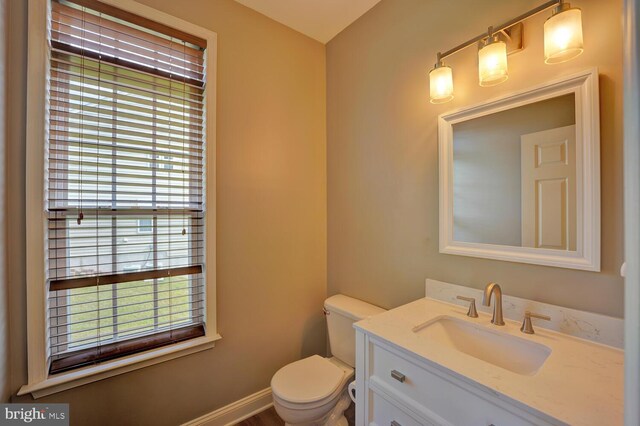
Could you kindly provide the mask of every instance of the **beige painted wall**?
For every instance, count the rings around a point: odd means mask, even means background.
[[[8,290],[5,271],[6,242],[5,237],[5,195],[6,179],[3,172],[0,176],[0,402],[8,401],[10,396],[9,333]],[[6,67],[7,23],[7,4],[5,0],[0,0],[0,115],[0,164],[4,164],[6,137]]]
[[[424,279],[428,277],[478,288],[490,281],[498,281],[507,294],[620,317],[623,313],[623,282],[618,273],[623,257],[622,192],[622,106],[621,0],[575,0],[571,5],[583,8],[585,51],[582,56],[565,64],[545,65],[543,61],[543,23],[549,13],[541,14],[525,22],[525,50],[509,57],[510,80],[496,87],[484,88],[477,85],[476,49],[469,48],[446,61],[453,67],[456,99],[444,105],[429,104],[427,72],[433,65],[438,50],[446,50],[486,30],[489,25],[496,25],[540,4],[539,0],[500,0],[492,1],[462,0],[384,0],[327,44],[328,294],[343,293],[389,308],[408,302],[424,295]],[[600,70],[602,187],[602,273],[596,273],[446,255],[438,253],[438,199],[437,116],[442,113],[595,66]]]
[[[325,46],[287,28],[231,0],[145,0],[141,2],[218,33],[217,202],[218,331],[224,338],[211,350],[192,355],[47,397],[44,402],[71,402],[72,425],[176,425],[266,388],[275,370],[296,359],[325,351],[325,328],[321,305],[326,295],[326,211]],[[16,8],[12,13],[13,59],[11,101],[15,107],[7,173],[10,180],[9,234],[16,240],[9,257],[12,292],[12,320],[18,325],[11,337],[14,377],[11,388],[14,393],[26,380],[25,292],[24,273],[27,257],[24,251],[24,93],[26,0],[11,0]]]

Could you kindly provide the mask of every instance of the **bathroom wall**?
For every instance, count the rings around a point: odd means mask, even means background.
[[[281,366],[308,355],[325,352],[326,336],[322,306],[326,293],[326,211],[325,46],[230,0],[143,0],[145,4],[217,32],[218,36],[217,123],[217,266],[218,332],[224,337],[210,350],[139,370],[44,398],[43,402],[70,402],[73,425],[177,425],[268,387],[272,376]],[[12,0],[11,42],[14,64],[10,71],[13,116],[7,170],[9,181],[8,229],[13,246],[8,258],[11,287],[11,320],[15,325],[11,337],[13,379],[12,394],[26,381],[26,321],[24,272],[28,258],[24,248],[24,169],[24,116],[26,32],[26,0]]]
[[[0,402],[8,401],[10,396],[9,339],[8,291],[5,270],[5,260],[6,250],[4,222],[5,224],[5,190],[6,180],[3,172],[0,176],[0,225],[0,271]],[[6,0],[0,0],[0,164],[4,163],[6,138],[6,117],[7,113],[6,102],[6,67],[7,23],[7,5]]]
[[[575,103],[573,93],[507,110],[459,123],[453,124],[453,194],[454,240],[459,241],[522,246],[522,208],[521,135],[575,124]],[[575,229],[575,208],[568,220]],[[573,231],[573,244],[575,248],[575,231]]]
[[[384,0],[327,44],[327,58],[328,293],[347,293],[388,309],[424,296],[424,281],[426,277],[478,288],[490,281],[499,282],[507,294],[619,317],[623,317],[623,282],[618,273],[623,258],[622,189],[622,63],[621,0],[578,0],[570,2],[583,10],[585,53],[565,64],[545,65],[543,59],[543,24],[550,12],[541,13],[525,22],[524,50],[509,56],[509,81],[494,87],[479,87],[477,80],[477,50],[471,47],[446,60],[454,71],[455,99],[448,104],[434,105],[429,103],[428,72],[433,66],[438,50],[444,51],[486,30],[488,26],[506,21],[540,4],[540,0],[502,0],[479,2],[475,0]],[[440,254],[438,248],[438,191],[437,116],[445,112],[539,84],[544,81],[597,66],[600,74],[602,197],[602,272],[596,273]]]

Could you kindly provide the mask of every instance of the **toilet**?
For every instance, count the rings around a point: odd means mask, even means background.
[[[343,414],[351,402],[347,387],[354,378],[355,356],[355,333],[353,323],[374,315],[384,312],[384,309],[344,295],[336,295],[327,299],[324,304],[331,352],[333,356],[329,358],[314,355],[287,365],[276,372],[271,381],[274,406],[279,416],[289,425],[320,426],[347,426],[347,421]]]

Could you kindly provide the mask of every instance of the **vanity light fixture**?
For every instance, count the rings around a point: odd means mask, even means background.
[[[447,102],[453,99],[453,88],[452,69],[444,64],[444,59],[472,45],[479,43],[478,60],[478,73],[480,86],[491,86],[506,81],[508,77],[507,55],[522,48],[522,22],[530,17],[553,7],[553,15],[544,23],[544,57],[545,63],[550,64],[567,61],[579,55],[583,50],[583,40],[581,10],[577,8],[571,8],[570,4],[562,0],[551,0],[509,21],[495,27],[489,27],[489,32],[481,34],[443,53],[438,52],[436,66],[429,72],[430,90],[430,101],[435,104]]]
[[[448,102],[453,99],[453,88],[452,69],[444,64],[439,55],[437,61],[434,67],[429,73],[430,85],[430,101],[435,104]]]
[[[506,43],[498,38],[498,36],[493,34],[493,28],[489,27],[488,36],[482,43],[482,47],[478,50],[478,66],[479,82],[480,86],[492,86],[503,82],[508,79],[507,55],[507,48]]]

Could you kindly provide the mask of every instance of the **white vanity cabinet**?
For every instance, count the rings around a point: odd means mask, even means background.
[[[424,359],[380,338],[357,329],[356,334],[356,426],[370,425],[383,426],[449,425],[456,426],[533,426],[565,424],[534,410],[523,408],[508,400],[490,389]]]

